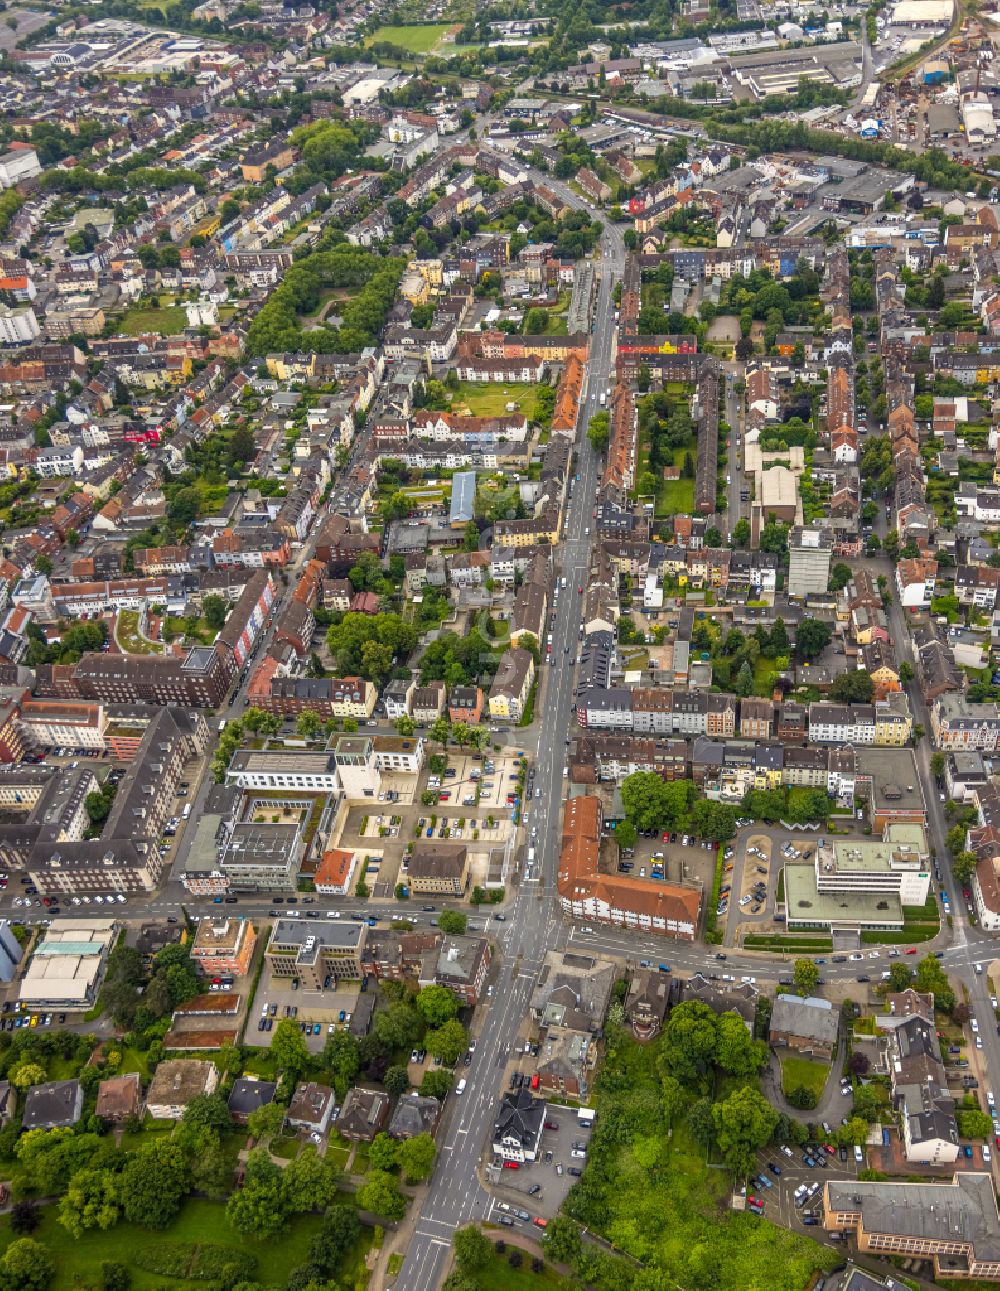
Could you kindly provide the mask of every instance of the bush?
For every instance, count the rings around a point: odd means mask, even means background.
[[[235,1247],[192,1243],[155,1243],[135,1249],[132,1253],[132,1261],[144,1271],[163,1276],[202,1281],[219,1281],[225,1273],[227,1280],[250,1281],[256,1266],[256,1257]]]
[[[786,1092],[786,1100],[794,1107],[804,1110],[814,1109],[817,1105],[817,1096],[814,1090],[805,1086],[799,1085]]]

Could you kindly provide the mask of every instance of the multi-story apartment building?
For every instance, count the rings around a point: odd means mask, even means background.
[[[274,977],[288,980],[296,978],[304,990],[321,991],[327,978],[344,979],[359,979],[362,975],[362,966],[368,929],[366,924],[346,921],[320,920],[309,921],[281,918],[275,922],[264,954]]]
[[[206,917],[199,923],[191,949],[192,959],[205,976],[221,975],[244,976],[249,970],[256,941],[252,920],[226,916],[215,919]]]

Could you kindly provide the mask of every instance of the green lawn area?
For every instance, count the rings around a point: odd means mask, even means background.
[[[754,694],[760,697],[769,697],[773,691],[774,683],[778,672],[773,660],[759,656],[754,663]]]
[[[519,383],[497,384],[493,383],[461,382],[452,391],[452,411],[459,412],[468,409],[469,414],[476,416],[499,416],[505,414],[507,403],[514,403],[526,416],[531,417],[534,409],[538,387],[530,383]]]
[[[297,1138],[291,1137],[283,1137],[275,1140],[271,1146],[271,1151],[273,1155],[286,1160],[294,1159],[298,1154],[301,1148],[301,1143]]]
[[[794,1088],[801,1086],[814,1090],[818,1100],[822,1093],[830,1070],[828,1064],[822,1062],[791,1055],[781,1057],[783,1085],[785,1093]]]
[[[91,1229],[75,1240],[58,1223],[55,1206],[45,1206],[42,1211],[42,1222],[32,1236],[46,1246],[57,1268],[49,1291],[74,1291],[81,1286],[101,1286],[101,1263],[106,1260],[120,1261],[129,1267],[134,1291],[163,1291],[168,1288],[198,1287],[199,1283],[146,1272],[133,1262],[136,1251],[148,1251],[159,1242],[205,1243],[232,1247],[235,1253],[252,1255],[256,1261],[254,1278],[265,1285],[285,1286],[291,1269],[307,1260],[309,1243],[323,1224],[320,1216],[303,1216],[292,1221],[277,1240],[258,1243],[244,1238],[226,1223],[223,1205],[201,1200],[188,1200],[173,1226],[160,1233],[122,1222],[107,1231]],[[7,1216],[0,1223],[0,1252],[13,1240]],[[371,1230],[365,1230],[365,1247],[354,1253],[352,1267],[362,1266]],[[354,1286],[350,1276],[343,1276],[343,1286]]]
[[[129,335],[140,335],[146,333],[158,333],[162,335],[176,335],[183,331],[187,324],[187,315],[183,306],[170,306],[158,308],[130,308],[117,325],[117,331]]]
[[[120,610],[117,617],[115,634],[117,642],[124,652],[135,655],[150,655],[162,653],[163,649],[161,645],[149,641],[138,633],[139,611]]]
[[[558,1291],[564,1284],[558,1275],[548,1267],[540,1274],[534,1274],[531,1270],[531,1257],[528,1252],[522,1251],[524,1262],[520,1268],[514,1270],[507,1262],[507,1257],[495,1254],[487,1268],[476,1271],[475,1280],[479,1291]]]
[[[678,480],[664,481],[658,495],[655,511],[657,516],[683,514],[693,514],[695,499],[695,480],[682,478]]]
[[[379,27],[374,34],[366,39],[365,44],[367,48],[377,42],[388,42],[415,54],[425,54],[433,51],[453,24],[447,23],[417,25],[390,25]]]

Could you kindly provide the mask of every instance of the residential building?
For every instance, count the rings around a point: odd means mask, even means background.
[[[203,975],[210,977],[217,975],[245,976],[249,971],[256,939],[251,919],[226,917],[213,918],[207,915],[199,922],[191,949],[191,957]]]
[[[179,1120],[188,1104],[196,1097],[213,1093],[218,1086],[219,1074],[214,1062],[188,1059],[169,1059],[159,1062],[147,1091],[147,1112],[156,1120]]]
[[[322,991],[324,981],[330,977],[359,979],[362,975],[361,964],[367,930],[365,923],[328,920],[300,920],[280,917],[274,924],[265,953],[273,977],[288,979],[297,978],[304,989]]]
[[[79,1122],[83,1110],[84,1092],[78,1079],[51,1082],[31,1086],[27,1091],[22,1122],[22,1130],[47,1130],[72,1127]]]
[[[827,593],[833,546],[833,533],[827,528],[794,526],[788,536],[789,568],[787,589],[789,596],[803,598],[809,595]]]
[[[527,1088],[523,1087],[503,1095],[492,1132],[492,1147],[494,1155],[499,1161],[521,1164],[538,1160],[544,1122],[547,1108],[545,1102],[535,1098]]]
[[[469,857],[467,848],[463,844],[441,843],[417,840],[409,857],[408,881],[412,893],[462,896],[469,882]]]
[[[829,1001],[816,998],[803,998],[787,994],[778,994],[774,1001],[769,1027],[768,1039],[772,1046],[786,1048],[827,1062],[831,1061],[837,1050],[839,1014]]]
[[[95,1114],[102,1120],[110,1124],[120,1124],[132,1117],[139,1117],[142,1113],[142,1088],[139,1073],[133,1072],[124,1075],[112,1077],[102,1080],[98,1086]]]
[[[348,1092],[337,1118],[336,1127],[339,1134],[353,1141],[370,1141],[388,1125],[390,1111],[390,1096],[383,1091],[354,1085]]]
[[[313,1082],[300,1082],[296,1088],[286,1114],[286,1123],[291,1129],[324,1134],[328,1130],[336,1110],[334,1091],[329,1087]]]
[[[513,647],[505,652],[502,656],[490,690],[488,703],[490,718],[519,722],[526,710],[535,674],[534,660],[529,652],[521,648]]]

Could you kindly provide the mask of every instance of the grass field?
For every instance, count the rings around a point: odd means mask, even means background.
[[[452,392],[452,410],[457,412],[466,407],[472,416],[499,416],[504,414],[508,403],[517,404],[520,411],[530,417],[533,411],[538,387],[530,383],[511,383],[502,385],[491,383],[462,382]]]
[[[452,26],[449,22],[436,24],[390,25],[379,27],[373,35],[366,39],[365,44],[367,48],[377,42],[388,42],[414,54],[427,54],[435,49]]]
[[[495,1254],[487,1268],[476,1271],[476,1284],[480,1291],[558,1291],[564,1284],[557,1274],[547,1267],[541,1274],[536,1274],[531,1271],[531,1256],[522,1250],[524,1261],[520,1268],[514,1269],[507,1262],[507,1257]]]
[[[786,1094],[792,1089],[803,1086],[814,1091],[818,1100],[822,1094],[830,1069],[825,1063],[791,1055],[781,1057],[783,1087]]]
[[[658,495],[655,511],[657,516],[693,513],[695,500],[695,480],[683,479],[664,481]]]
[[[117,325],[117,331],[132,336],[148,333],[156,333],[162,335],[176,335],[183,331],[187,324],[187,315],[183,306],[168,306],[156,309],[146,308],[137,308],[129,310]]]
[[[57,1271],[48,1291],[74,1291],[82,1286],[101,1286],[101,1265],[104,1260],[121,1261],[131,1270],[133,1291],[162,1291],[166,1287],[181,1289],[205,1284],[145,1272],[133,1262],[134,1252],[162,1242],[190,1242],[232,1246],[235,1252],[252,1254],[256,1261],[255,1279],[266,1285],[285,1286],[291,1269],[307,1260],[309,1243],[321,1226],[321,1216],[298,1217],[282,1232],[280,1240],[258,1243],[245,1239],[226,1223],[223,1205],[190,1199],[183,1208],[175,1223],[161,1234],[124,1222],[106,1231],[94,1229],[73,1240],[58,1223],[55,1206],[42,1207],[42,1222],[32,1237],[43,1243],[54,1261]],[[0,1251],[4,1250],[14,1238],[6,1216],[0,1225]],[[351,1263],[363,1262],[364,1250],[359,1251]],[[341,1285],[353,1287],[354,1283],[345,1277]],[[370,1229],[365,1232],[366,1242],[370,1237]]]
[[[162,653],[163,646],[147,640],[139,634],[138,626],[139,616],[138,611],[120,610],[117,617],[115,635],[118,643],[122,650],[129,654],[138,655],[149,655]]]

